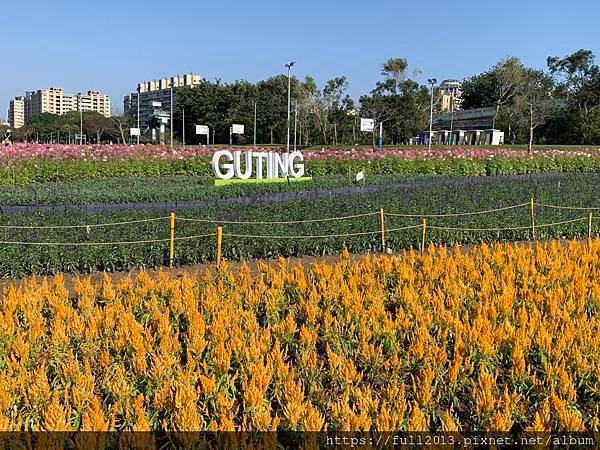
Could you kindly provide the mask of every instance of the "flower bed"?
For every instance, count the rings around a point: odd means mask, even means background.
[[[214,149],[201,146],[174,147],[157,145],[87,145],[87,146],[56,144],[17,143],[9,147],[0,147],[0,159],[16,161],[32,159],[81,160],[85,161],[138,158],[145,159],[182,159],[213,156]],[[486,148],[467,147],[463,148],[455,147],[429,149],[416,147],[406,148],[386,148],[380,152],[367,147],[353,149],[336,149],[324,148],[320,150],[309,149],[303,152],[307,159],[364,160],[389,158],[430,160],[428,159],[486,159],[495,157],[510,158],[533,158],[542,157],[551,159],[557,157],[600,157],[600,148],[564,149],[551,149],[535,150],[530,154],[526,150],[494,147]],[[282,148],[259,147],[257,151],[286,151]],[[246,148],[233,148],[233,150],[250,150]]]
[[[344,253],[340,262],[304,268],[281,261],[277,267],[261,265],[258,276],[245,268],[236,272],[225,269],[215,276],[140,275],[114,282],[106,275],[98,284],[84,278],[75,283],[73,296],[69,296],[62,276],[50,281],[31,280],[7,290],[0,303],[0,430],[99,431],[291,430],[364,431],[587,431],[599,429],[600,365],[599,312],[600,275],[598,268],[600,240],[589,244],[552,245],[531,249],[505,245],[476,247],[467,254],[432,247],[424,256],[380,257],[351,262]],[[169,447],[190,448],[198,436],[173,433]],[[91,433],[81,437],[96,441],[83,448],[100,448],[97,440],[117,438]],[[47,442],[37,448],[63,448],[55,442]],[[131,448],[165,448],[146,444]],[[47,439],[60,441],[61,435],[49,435]],[[104,448],[121,447],[113,442]]]

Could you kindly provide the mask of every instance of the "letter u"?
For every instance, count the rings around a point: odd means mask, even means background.
[[[234,162],[235,174],[237,178],[242,179],[249,179],[252,174],[252,152],[250,151],[245,152],[245,170],[246,171],[242,172],[241,161],[241,151],[234,152]]]

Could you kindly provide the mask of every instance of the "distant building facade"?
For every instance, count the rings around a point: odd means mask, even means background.
[[[110,117],[110,97],[97,91],[89,91],[73,95],[65,94],[62,88],[54,87],[26,92],[23,97],[16,97],[9,103],[9,121],[15,129],[26,124],[34,117],[43,113],[48,113],[60,115],[64,114],[70,111],[94,111],[100,113],[106,117]]]
[[[15,99],[11,100],[9,104],[8,115],[7,119],[9,126],[15,129],[20,128],[25,125],[25,105],[23,97],[16,97]]]
[[[109,97],[97,91],[89,91],[82,93],[78,93],[76,97],[77,106],[76,110],[89,111],[94,111],[99,113],[106,117],[110,117],[111,113],[111,103]]]
[[[154,111],[153,102],[160,102],[162,110],[170,110],[171,106],[171,87],[173,87],[173,101],[176,102],[177,89],[186,86],[193,87],[201,83],[202,79],[199,75],[191,74],[187,74],[182,76],[178,75],[162,79],[139,83],[137,87],[137,92],[131,93],[124,97],[124,114],[134,120],[134,124],[137,124],[138,112],[138,101],[139,103],[139,114],[140,128],[145,129],[149,127],[150,117]]]
[[[440,111],[447,112],[458,111],[462,109],[462,83],[457,80],[448,79],[441,82],[438,91],[440,95],[441,104],[440,107]]]
[[[458,129],[469,130],[483,130],[492,128],[495,111],[495,108],[490,107],[480,108],[447,112],[436,115],[434,123],[436,128],[444,130],[454,130]]]

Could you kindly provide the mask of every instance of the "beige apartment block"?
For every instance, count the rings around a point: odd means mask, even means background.
[[[60,115],[64,114],[70,111],[95,111],[107,117],[110,117],[110,99],[108,96],[96,91],[89,91],[73,95],[65,94],[62,88],[52,87],[50,88],[26,92],[25,97],[17,97],[9,106],[9,115],[12,107],[15,112],[15,123],[18,123],[18,109],[22,107],[20,101],[22,101],[23,117],[23,123],[26,124],[34,117],[43,113],[48,113]]]
[[[439,87],[439,92],[441,101],[440,110],[443,112],[454,112],[462,109],[462,83],[457,80],[443,80]]]
[[[77,110],[98,112],[106,117],[110,117],[110,99],[108,96],[96,91],[88,91],[84,93],[78,93],[76,97],[77,102],[76,107]]]
[[[23,97],[16,97],[15,99],[11,100],[9,104],[8,117],[8,123],[12,128],[17,129],[25,125],[25,103]]]

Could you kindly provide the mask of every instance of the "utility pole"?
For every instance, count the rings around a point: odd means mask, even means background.
[[[138,146],[140,143],[140,132],[141,134],[140,127],[140,94],[138,91],[137,98],[137,127],[138,129],[137,142]]]
[[[296,99],[295,103],[295,107],[294,126],[294,151],[298,150],[297,149],[297,126],[298,106],[298,102]]]
[[[170,143],[171,149],[173,146],[173,82],[171,79],[170,88]]]
[[[254,120],[253,139],[253,146],[256,150],[257,144],[257,102],[255,99],[254,104]]]
[[[286,146],[288,155],[290,151],[290,120],[291,98],[291,67],[296,63],[293,61],[291,61],[284,66],[288,69],[288,94],[287,117],[287,131]]]
[[[184,147],[185,145],[185,108],[182,108],[182,142]]]
[[[81,102],[79,106],[80,110],[80,144],[83,144],[83,114]]]
[[[433,112],[433,88],[436,83],[437,83],[437,79],[433,78],[432,79],[428,79],[428,82],[431,86],[430,93],[431,97],[430,106],[430,118],[429,129],[428,146],[429,150],[431,150],[432,144],[432,134]]]

